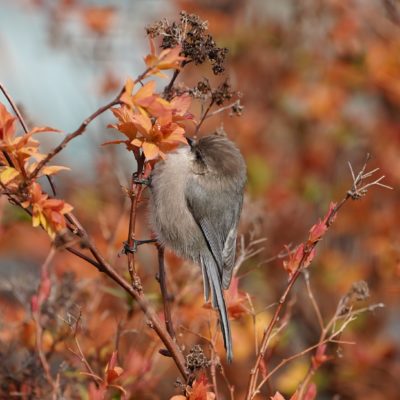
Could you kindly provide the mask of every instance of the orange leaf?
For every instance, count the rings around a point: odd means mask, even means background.
[[[4,141],[3,140],[7,142],[11,140],[14,136],[15,132],[15,124],[16,118],[8,112],[8,111],[5,106],[1,103],[0,104],[0,141]]]
[[[144,58],[147,67],[151,69],[150,73],[156,75],[165,76],[164,74],[160,74],[160,70],[179,69],[181,61],[185,60],[185,57],[180,56],[182,49],[180,45],[174,48],[165,49],[158,55],[156,55],[154,40],[151,38],[149,39],[150,45],[151,53]]]
[[[30,131],[26,134],[28,135],[32,135],[38,133],[49,132],[47,133],[53,132],[60,133],[61,131],[57,129],[50,127],[45,126],[41,127],[35,127]]]
[[[147,136],[151,130],[152,128],[152,122],[150,118],[148,116],[144,115],[140,115],[136,114],[133,118],[133,122],[140,133],[141,133],[145,136]]]
[[[53,175],[61,171],[66,170],[70,170],[70,168],[62,166],[46,166],[41,169],[41,175]]]
[[[143,86],[134,94],[132,94],[134,87],[134,82],[129,78],[125,85],[125,91],[121,97],[121,101],[133,108],[140,107],[147,107],[154,101],[155,81],[150,81]]]
[[[158,146],[153,143],[147,142],[143,142],[142,145],[143,151],[147,160],[151,160],[156,159],[159,155],[162,156],[162,155]]]

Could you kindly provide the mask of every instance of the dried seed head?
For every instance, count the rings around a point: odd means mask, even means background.
[[[202,348],[198,345],[195,345],[190,351],[188,355],[186,357],[186,366],[189,370],[193,372],[193,371],[208,367],[209,363],[206,357],[203,352]]]
[[[234,93],[232,90],[230,85],[226,79],[218,88],[212,91],[212,98],[215,104],[220,106],[224,104],[225,101],[229,100],[233,97]]]
[[[228,51],[227,49],[218,47],[212,36],[207,33],[208,29],[208,23],[201,20],[197,15],[185,13],[183,10],[180,14],[180,18],[179,22],[174,22],[170,23],[165,19],[158,21],[153,24],[146,27],[146,32],[152,39],[162,35],[161,48],[165,49],[175,47],[178,45],[182,45],[182,53],[186,58],[185,63],[194,62],[196,65],[201,64],[208,60],[211,64],[213,73],[216,75],[221,73],[225,70],[223,65]]]
[[[363,281],[358,281],[353,283],[350,289],[345,296],[343,296],[339,303],[338,310],[338,315],[344,315],[348,313],[353,305],[357,302],[366,300],[369,296],[369,288],[367,282]]]
[[[231,113],[232,115],[241,116],[243,111],[244,107],[245,106],[241,105],[240,100],[237,100],[233,105],[231,109]]]

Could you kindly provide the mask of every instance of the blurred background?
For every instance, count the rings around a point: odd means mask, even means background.
[[[63,0],[4,0],[0,2],[0,80],[18,104],[30,126],[48,125],[69,133],[94,111],[114,97],[128,76],[134,77],[144,70],[143,58],[149,51],[144,26],[162,18],[178,19],[180,9],[197,14],[206,21],[218,45],[229,49],[225,74],[234,88],[242,93],[243,113],[241,117],[220,114],[207,120],[200,132],[204,134],[221,127],[237,143],[246,158],[249,179],[241,229],[245,243],[262,238],[258,254],[245,261],[238,273],[240,291],[247,292],[257,313],[256,324],[245,306],[232,323],[236,362],[224,368],[238,399],[242,398],[254,357],[254,330],[259,338],[272,313],[268,306],[276,302],[288,282],[280,256],[287,245],[293,247],[307,238],[309,228],[326,214],[330,201],[340,201],[352,184],[348,161],[358,170],[363,164],[367,153],[371,153],[370,169],[378,168],[392,190],[373,188],[363,199],[346,204],[322,242],[309,269],[312,289],[325,323],[333,316],[338,303],[355,281],[366,280],[371,294],[365,305],[383,302],[386,308],[361,315],[340,338],[356,344],[328,347],[333,359],[319,370],[314,379],[318,389],[317,399],[399,399],[400,387],[400,206],[400,2],[393,0],[368,1],[272,0],[134,0],[105,1]],[[91,268],[69,254],[59,253],[52,266],[53,290],[46,312],[45,344],[54,370],[62,370],[66,398],[91,398],[89,379],[79,374],[84,368],[68,349],[73,343],[66,320],[82,311],[82,329],[80,340],[88,361],[100,374],[117,345],[123,355],[119,361],[126,372],[123,383],[132,398],[167,399],[178,391],[173,385],[178,373],[171,361],[157,353],[161,345],[146,325],[140,312],[123,293]],[[0,199],[0,393],[9,395],[45,385],[35,353],[33,328],[28,301],[37,287],[40,267],[51,246],[46,233],[34,228],[22,212]],[[128,204],[124,189],[135,166],[133,158],[121,149],[100,146],[117,135],[105,126],[114,121],[108,112],[97,120],[59,156],[57,162],[72,169],[56,176],[57,193],[75,207],[75,211],[111,262],[125,272],[126,259],[118,256],[127,234]],[[168,254],[169,284],[174,297],[173,312],[186,350],[201,340],[188,331],[208,333],[209,310],[203,307],[201,280],[196,269]],[[321,332],[301,278],[294,288],[290,322],[269,353],[269,367],[315,343]],[[258,399],[266,399],[277,390],[289,398],[307,372],[311,356],[304,356],[282,368]],[[156,306],[161,306],[155,274],[157,268],[155,249],[141,247],[137,264],[148,295]],[[211,74],[209,66],[189,67],[178,79],[190,86],[207,76],[213,83],[224,80]],[[143,203],[138,229],[140,237],[148,236],[146,208]],[[49,149],[61,139],[53,134],[43,137],[43,150]],[[228,390],[220,383],[221,398],[228,398]],[[40,391],[28,398],[44,398]],[[192,111],[198,115],[199,109],[195,103]]]

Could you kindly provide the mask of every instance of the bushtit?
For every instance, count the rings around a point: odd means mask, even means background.
[[[152,174],[150,210],[152,226],[159,242],[181,256],[196,262],[202,269],[205,301],[209,301],[211,293],[212,306],[218,309],[223,337],[229,363],[233,358],[231,332],[222,288],[228,290],[234,269],[237,229],[243,201],[243,193],[246,180],[246,167],[242,155],[234,144],[225,137],[211,134],[198,140],[188,139],[189,145],[169,154],[165,160],[157,163]]]

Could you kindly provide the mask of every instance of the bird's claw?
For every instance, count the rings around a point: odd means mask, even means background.
[[[133,254],[137,252],[137,250],[138,246],[144,244],[157,242],[156,241],[155,239],[139,240],[134,239],[132,245],[131,245],[126,241],[122,244],[124,244],[122,251],[123,254]]]
[[[133,182],[136,184],[144,185],[149,186],[151,185],[151,178],[140,178],[136,176],[133,177]]]

